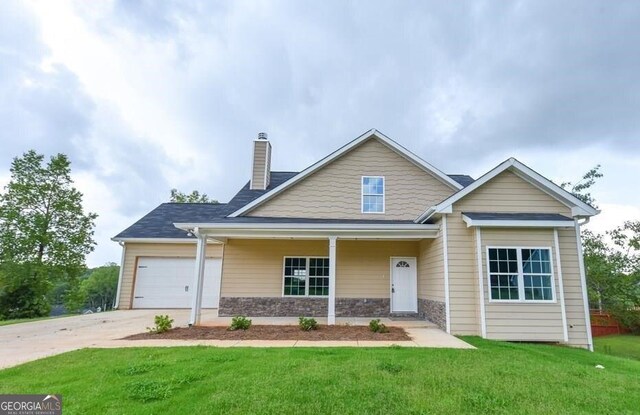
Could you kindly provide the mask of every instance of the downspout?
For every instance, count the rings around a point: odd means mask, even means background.
[[[121,292],[122,282],[124,270],[124,265],[126,254],[126,244],[121,241],[118,242],[122,249],[121,260],[120,265],[118,282],[117,289],[116,297],[115,299],[113,308],[118,310]]]
[[[590,317],[589,308],[585,266],[584,265],[584,260],[581,237],[580,226],[588,224],[591,218],[587,217],[581,223],[577,218],[575,221],[576,236],[580,274],[582,289],[582,293],[585,317],[585,326],[587,337],[588,349],[593,352],[594,350],[592,336]]]

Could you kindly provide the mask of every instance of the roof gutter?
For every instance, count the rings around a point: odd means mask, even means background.
[[[188,231],[192,229],[198,228],[200,233],[208,237],[220,240],[228,238],[255,239],[270,239],[274,238],[295,239],[324,239],[330,237],[335,237],[343,239],[411,239],[416,240],[437,237],[439,225],[427,225],[411,223],[403,224],[335,224],[318,223],[308,224],[238,223],[229,224],[211,223],[173,223],[177,228]]]
[[[439,225],[409,223],[393,224],[385,223],[381,224],[369,223],[353,223],[349,224],[339,223],[246,223],[217,223],[174,223],[175,227],[189,232],[190,231],[197,228],[201,231],[212,229],[218,230],[257,229],[280,230],[378,230],[391,230],[395,231],[404,230],[439,230]]]
[[[191,243],[195,244],[198,240],[195,238],[174,238],[170,237],[162,238],[157,237],[151,238],[131,238],[123,237],[119,238],[115,237],[110,240],[120,243],[173,243],[178,244],[187,243]]]

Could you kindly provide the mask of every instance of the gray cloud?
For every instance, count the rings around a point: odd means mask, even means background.
[[[220,148],[228,140],[250,140],[258,130],[268,129],[304,160],[323,154],[374,125],[412,148],[418,148],[440,160],[450,160],[447,167],[455,169],[470,159],[503,149],[561,147],[606,143],[615,152],[639,151],[640,109],[640,57],[635,40],[640,37],[640,6],[633,2],[598,3],[570,2],[559,6],[556,2],[502,3],[489,2],[449,3],[341,2],[314,3],[282,2],[259,6],[236,3],[226,11],[208,2],[185,10],[180,2],[164,4],[159,8],[116,7],[116,16],[130,16],[120,20],[120,28],[136,33],[147,32],[149,25],[160,25],[166,41],[183,41],[187,28],[175,20],[194,22],[198,36],[206,42],[185,44],[189,60],[181,63],[192,68],[210,64],[210,71],[202,70],[188,80],[183,115],[200,128],[199,142]],[[234,151],[227,151],[228,166],[248,163]],[[289,160],[288,151],[276,154]]]
[[[259,131],[268,131],[274,146],[273,168],[284,170],[301,169],[374,126],[437,166],[452,173],[478,173],[508,155],[547,154],[552,158],[577,147],[592,147],[628,160],[640,158],[640,51],[636,45],[640,35],[640,3],[628,1],[607,2],[418,2],[346,1],[300,2],[121,1],[97,8],[90,3],[78,2],[74,11],[100,40],[117,51],[139,46],[141,57],[122,54],[144,68],[155,68],[164,76],[132,77],[132,89],[161,110],[146,118],[168,117],[186,133],[174,141],[197,149],[197,154],[184,160],[167,151],[166,142],[124,120],[117,102],[106,103],[88,93],[72,71],[61,63],[43,71],[41,63],[48,52],[41,42],[38,24],[29,14],[3,2],[0,17],[0,137],[3,147],[0,165],[8,165],[8,158],[30,147],[49,152],[67,152],[112,189],[119,201],[119,212],[133,220],[167,198],[168,188],[198,189],[224,201],[248,180],[252,140]],[[148,82],[147,88],[135,89],[134,82]],[[36,81],[27,86],[23,79]]]

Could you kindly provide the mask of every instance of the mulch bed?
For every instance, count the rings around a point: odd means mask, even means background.
[[[317,330],[303,331],[296,325],[253,325],[247,330],[228,331],[226,327],[208,327],[202,326],[187,328],[175,328],[160,334],[141,333],[125,337],[126,340],[172,339],[181,340],[298,340],[321,341],[410,341],[411,339],[401,327],[388,327],[389,333],[374,333],[366,326],[356,326],[336,325],[332,326],[318,325]]]

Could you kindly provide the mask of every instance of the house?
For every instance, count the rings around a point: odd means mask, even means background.
[[[507,340],[556,342],[592,349],[584,268],[581,251],[580,226],[599,212],[512,157],[474,181],[470,176],[444,173],[378,131],[372,129],[301,172],[271,172],[271,144],[263,133],[253,143],[253,165],[249,182],[226,204],[162,204],[113,239],[123,245],[117,308],[191,308],[191,324],[199,324],[201,307],[218,309],[219,316],[326,316],[330,325],[340,316],[386,317],[392,315],[410,315],[432,321],[449,333]]]

